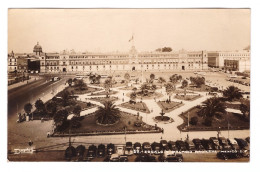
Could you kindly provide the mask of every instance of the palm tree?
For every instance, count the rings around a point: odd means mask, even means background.
[[[130,79],[130,74],[129,73],[125,73],[124,78],[126,81],[126,83],[128,83]]]
[[[152,72],[152,74],[150,74],[150,82],[153,83],[154,78],[155,80],[155,76]]]
[[[171,96],[173,92],[176,88],[174,87],[176,86],[171,83],[167,83],[166,85],[165,83],[165,88],[167,93],[169,96],[169,103],[171,100]]]
[[[250,118],[250,101],[246,99],[245,100],[244,99],[240,105],[240,110],[243,114],[244,118]]]
[[[240,99],[242,97],[242,93],[239,91],[242,91],[238,88],[234,86],[230,86],[225,90],[223,91],[223,95],[230,101],[232,101],[236,99]]]
[[[100,83],[101,75],[97,75],[95,78],[95,81],[98,85]]]
[[[224,104],[224,102],[223,104],[219,98],[216,98],[215,97],[208,99],[203,103],[202,108],[198,113],[200,113],[198,114],[207,118],[211,118],[215,117],[219,118],[224,114],[226,113],[226,108]]]
[[[89,77],[90,82],[91,84],[95,83],[95,77],[96,79],[95,75],[91,74]]]
[[[73,112],[78,118],[80,115],[80,113],[82,109],[80,105],[76,105],[73,110]]]
[[[107,98],[110,91],[110,89],[112,86],[112,80],[110,79],[106,79],[104,82],[104,89],[105,87],[107,94]]]
[[[104,102],[104,107],[100,106],[96,112],[97,120],[99,123],[104,124],[113,124],[117,122],[120,118],[120,112],[118,108],[116,108],[116,107],[112,101],[108,101]]]
[[[162,77],[159,77],[158,80],[158,82],[162,84],[163,83],[167,81]]]

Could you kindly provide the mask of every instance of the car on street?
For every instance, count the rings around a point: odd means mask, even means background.
[[[105,145],[101,144],[99,146],[98,144],[97,156],[100,157],[104,157],[105,155]]]
[[[124,153],[124,147],[122,146],[117,146],[116,149],[116,153],[119,155],[123,155]]]
[[[236,140],[234,139],[228,139],[228,142],[231,147],[231,149],[235,150],[239,150],[239,146]]]
[[[250,137],[248,137],[245,139],[249,144],[250,142]]]
[[[178,149],[176,145],[176,142],[172,141],[168,141],[168,145],[170,150],[173,151],[178,151]]]
[[[115,145],[111,143],[107,145],[107,155],[111,155],[115,153]]]
[[[161,152],[161,148],[160,143],[156,142],[153,142],[151,145],[153,153],[154,154],[160,154]]]
[[[134,153],[137,154],[141,153],[141,144],[138,142],[137,141],[134,145]]]
[[[151,153],[151,144],[148,142],[144,142],[142,146],[144,154],[145,153]]]
[[[228,143],[227,139],[224,137],[220,137],[218,138],[220,145],[221,143],[222,149],[227,150],[231,149],[231,147]]]
[[[117,154],[112,154],[109,159],[109,162],[127,162],[128,161],[128,157],[123,155],[120,155],[116,153]]]
[[[218,139],[215,137],[210,137],[209,139],[211,143],[214,150],[218,150],[222,149],[222,147],[219,143]]]
[[[217,157],[220,159],[226,160],[230,159],[234,159],[241,158],[242,156],[242,155],[239,151],[229,150],[231,151],[224,150],[226,151],[221,151],[217,153]]]
[[[181,153],[175,152],[176,153],[171,153],[171,150],[170,152],[166,151],[165,150],[164,154],[160,155],[158,159],[159,161],[164,162],[181,162],[183,161],[183,157]]]
[[[133,146],[132,142],[126,142],[125,151],[125,155],[133,155]]]
[[[94,145],[90,145],[92,146],[89,146],[87,153],[86,158],[87,161],[91,160],[96,157],[97,149],[98,148]]]
[[[196,138],[192,140],[195,145],[196,150],[201,151],[205,150],[203,146],[202,145],[201,140],[197,138]]]
[[[178,149],[178,151],[186,151],[187,149],[186,150],[186,146],[184,142],[185,141],[179,140],[176,141],[176,146]]]
[[[195,151],[196,150],[195,145],[192,141],[188,140],[186,140],[185,143],[187,150],[191,151]]]
[[[76,152],[77,160],[79,161],[83,161],[83,159],[85,151],[86,150],[84,145],[80,145],[76,147]]]
[[[139,155],[135,158],[135,162],[156,162],[156,157],[154,156],[148,155],[150,154],[140,153],[142,154],[137,154]]]
[[[249,143],[244,140],[240,138],[235,138],[235,139],[237,142],[239,146],[241,151],[243,152],[243,156],[245,157],[249,157],[250,155],[250,147]]]
[[[163,151],[166,150],[168,150],[169,149],[168,144],[166,140],[161,140],[160,142],[160,146]]]
[[[73,146],[69,146],[65,151],[65,159],[69,161],[71,160],[71,158],[76,156],[76,150]]]
[[[212,144],[211,144],[210,140],[206,139],[202,139],[201,142],[202,146],[206,149],[204,150],[213,150]]]

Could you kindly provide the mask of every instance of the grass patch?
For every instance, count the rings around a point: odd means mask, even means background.
[[[176,94],[174,98],[181,100],[189,101],[193,101],[201,97],[201,95],[186,95],[186,96],[178,94],[177,96]]]
[[[201,92],[207,92],[211,91],[211,87],[207,85],[201,85],[201,87],[190,86],[190,84],[187,88],[187,90],[189,90]]]
[[[107,95],[107,91],[103,91],[96,93],[92,93],[91,96],[96,96]],[[112,90],[108,92],[108,95],[112,95],[117,93],[119,92],[115,91]]]
[[[179,126],[178,127],[179,130],[184,131],[188,131],[187,127],[188,125],[188,112],[189,114],[189,119],[193,118],[191,117],[196,117],[198,118],[198,122],[197,125],[189,125],[189,131],[218,131],[220,126],[221,131],[222,130],[228,130],[228,120],[229,122],[229,129],[232,130],[250,129],[250,125],[249,121],[244,120],[242,116],[238,114],[233,113],[229,113],[229,112],[225,115],[223,115],[223,117],[221,120],[213,118],[212,121],[212,126],[205,126],[204,123],[204,118],[197,115],[197,112],[201,109],[197,107],[194,107],[179,115],[184,121],[184,123]]]
[[[180,102],[176,102],[172,101],[168,103],[165,101],[158,101],[157,103],[160,108],[164,110],[163,111],[167,113],[172,111],[182,106],[184,104]]]
[[[111,97],[106,98],[108,97],[92,97],[88,99],[99,102],[103,104],[107,101],[111,101],[114,102],[119,99],[117,98],[119,97],[109,96]]]
[[[85,94],[90,93],[101,90],[100,88],[87,87],[83,90],[81,90],[78,88],[74,86],[68,86],[70,87],[66,87],[65,89],[58,93],[57,94],[56,96],[59,97],[61,96],[63,92],[68,91],[71,95],[76,94]]]
[[[135,104],[133,103],[125,102],[127,103],[123,103],[118,106],[120,106],[125,108],[130,109],[137,111],[138,111],[146,113],[150,113],[150,112],[147,106],[144,102],[136,102]]]

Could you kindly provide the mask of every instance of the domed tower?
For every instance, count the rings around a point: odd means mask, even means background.
[[[39,42],[36,43],[38,44],[34,46],[33,52],[37,53],[35,54],[38,55],[36,54],[40,55],[41,52],[42,54],[42,48],[39,44]]]

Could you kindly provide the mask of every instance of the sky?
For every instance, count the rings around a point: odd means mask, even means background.
[[[8,14],[8,52],[12,51],[19,53],[31,53],[37,42],[42,46],[43,52],[59,52],[65,49],[79,51],[100,52],[123,51],[129,51],[133,43],[138,51],[153,51],[158,48],[169,46],[175,51],[182,49],[188,50],[227,51],[241,50],[250,44],[250,9],[9,9]],[[128,41],[134,34],[134,42]]]

